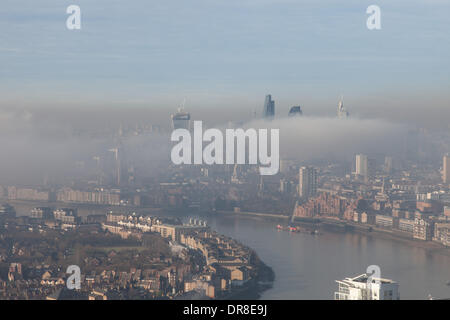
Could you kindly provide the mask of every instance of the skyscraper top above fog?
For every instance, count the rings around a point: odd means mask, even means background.
[[[177,112],[171,115],[172,125],[172,129],[177,129],[181,128],[189,130],[190,128],[190,113],[186,112],[183,107],[180,107],[177,111]]]
[[[345,108],[343,102],[343,98],[342,96],[338,104],[337,113],[338,118],[347,118],[349,117],[349,113]]]
[[[269,119],[274,117],[275,113],[275,103],[272,99],[271,94],[267,95],[266,96],[264,104],[263,117]]]
[[[289,117],[297,116],[301,116],[302,114],[301,106],[292,106],[288,114]]]

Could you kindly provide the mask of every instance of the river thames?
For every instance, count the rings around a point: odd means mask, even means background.
[[[217,216],[209,219],[210,226],[220,233],[235,238],[256,251],[259,256],[275,273],[275,280],[272,288],[262,293],[261,299],[333,299],[333,293],[338,289],[335,280],[358,275],[365,272],[368,265],[378,265],[381,270],[381,277],[392,279],[400,284],[400,299],[427,299],[429,295],[436,298],[450,298],[450,288],[447,284],[450,279],[450,257],[421,248],[413,246],[393,240],[365,234],[321,231],[320,235],[313,235],[306,233],[292,233],[285,231],[278,231],[276,227],[277,223],[238,216]]]
[[[427,299],[429,295],[436,298],[450,298],[450,288],[447,284],[450,280],[450,256],[394,240],[373,235],[349,232],[333,232],[321,230],[319,235],[312,235],[308,233],[292,233],[275,229],[278,222],[268,221],[258,218],[250,218],[237,215],[209,215],[201,218],[207,220],[210,226],[218,232],[236,239],[255,250],[263,262],[275,271],[275,280],[272,288],[263,292],[260,299],[333,299],[333,295],[337,288],[336,280],[354,276],[364,273],[369,265],[378,265],[381,270],[381,276],[398,282],[400,286],[400,299]],[[81,215],[107,213],[105,209],[77,206]],[[15,204],[18,215],[28,215],[34,204]],[[176,212],[175,216],[187,218],[183,212]],[[127,211],[126,207],[115,210]]]

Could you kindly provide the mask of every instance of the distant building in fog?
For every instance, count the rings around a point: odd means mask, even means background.
[[[349,117],[349,113],[345,108],[343,103],[343,99],[342,96],[338,104],[337,113],[338,118],[347,118]]]
[[[56,209],[53,211],[53,215],[55,220],[60,221],[64,223],[77,223],[79,220],[77,212],[77,209],[67,208],[59,208],[61,209]]]
[[[289,117],[299,116],[303,115],[302,114],[301,106],[293,106],[290,110],[288,114]]]
[[[391,173],[393,170],[393,158],[390,156],[386,156],[385,159],[384,167],[384,171],[387,173]]]
[[[290,181],[289,181],[285,179],[280,179],[280,184],[279,189],[280,193],[290,193],[291,191],[291,185]]]
[[[190,115],[187,111],[186,113],[183,108],[179,108],[176,113],[172,114],[171,117],[172,125],[172,129],[185,129],[189,130],[190,128]]]
[[[361,176],[366,177],[368,176],[368,159],[367,155],[361,154],[357,154],[356,157],[356,163],[355,172],[356,174]]]
[[[357,154],[355,160],[355,173],[359,178],[363,178],[363,179],[366,183],[369,179],[374,177],[376,172],[376,164],[374,159],[370,158],[368,158],[368,156],[364,154]]]
[[[280,159],[280,172],[283,173],[287,173],[295,163],[295,161],[290,159]]]
[[[16,217],[16,213],[15,208],[8,204],[0,204],[0,216]]]
[[[8,195],[8,200],[22,200],[45,201],[50,201],[54,200],[54,195],[52,192],[40,190],[33,188],[25,188],[13,186],[8,186],[7,191]]]
[[[275,113],[275,103],[272,99],[271,94],[267,95],[266,96],[264,104],[263,117],[269,119],[274,117]]]
[[[31,218],[38,219],[49,219],[53,216],[53,212],[52,208],[46,207],[36,207],[31,210]]]
[[[301,167],[299,170],[299,196],[303,198],[307,198],[316,195],[317,189],[317,171],[315,168],[311,167]]]
[[[446,154],[443,158],[443,182],[449,184],[450,184],[450,154]]]
[[[58,190],[56,198],[58,202],[64,202],[68,203],[72,202],[77,203],[87,203],[107,205],[120,205],[120,190],[116,189],[109,190],[101,188],[89,191],[84,191],[65,187]]]

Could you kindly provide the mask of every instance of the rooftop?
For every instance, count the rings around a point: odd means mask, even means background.
[[[362,274],[353,278],[346,278],[343,280],[337,282],[349,283],[347,282],[352,282],[367,283],[368,279],[369,279],[370,275],[366,274]],[[379,281],[380,283],[391,284],[395,284],[396,282],[392,280],[388,279],[372,277],[372,283],[376,281]]]

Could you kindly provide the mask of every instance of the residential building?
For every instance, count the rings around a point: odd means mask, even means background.
[[[373,277],[371,278],[366,273],[353,278],[346,278],[343,280],[337,280],[338,286],[339,284],[338,292],[335,292],[334,297],[335,300],[399,300],[399,284],[393,280]]]
[[[317,191],[317,186],[318,178],[317,171],[315,168],[311,167],[304,167],[306,166],[299,168],[299,196],[306,199],[306,198],[311,197],[316,195]]]

